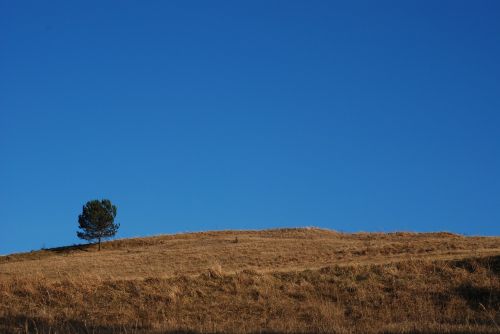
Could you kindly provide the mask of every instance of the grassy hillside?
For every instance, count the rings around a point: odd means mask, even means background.
[[[61,248],[0,257],[0,333],[54,333],[150,333],[197,332],[274,333],[336,332],[341,333],[467,333],[471,332],[498,333],[500,320],[500,237],[465,237],[447,233],[416,234],[412,233],[372,233],[344,234],[318,229],[281,229],[261,231],[230,231],[184,234],[112,241],[104,244],[104,249],[99,253],[93,245]]]

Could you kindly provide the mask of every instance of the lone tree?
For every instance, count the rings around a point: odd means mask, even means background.
[[[111,201],[106,199],[100,200],[94,200],[87,202],[83,208],[82,214],[79,215],[78,220],[80,231],[77,232],[77,236],[81,239],[90,241],[93,240],[98,240],[98,249],[100,252],[101,246],[101,239],[113,237],[118,232],[119,224],[113,222],[116,216],[117,210],[116,206],[112,205]]]

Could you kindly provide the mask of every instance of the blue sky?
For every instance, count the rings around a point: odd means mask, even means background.
[[[256,229],[286,226],[317,226],[344,231],[450,231],[467,234],[494,235],[500,234],[500,3],[496,1],[12,1],[0,1],[0,254],[76,243],[77,217],[87,199],[109,198],[118,206],[119,237],[218,229]]]

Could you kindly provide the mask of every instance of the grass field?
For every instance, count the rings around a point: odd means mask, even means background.
[[[0,257],[0,333],[321,333],[498,333],[500,320],[500,237],[468,237],[447,233],[368,233],[346,234],[314,228],[254,231],[228,231],[195,233],[120,240],[105,243],[99,253],[95,245],[66,247]]]

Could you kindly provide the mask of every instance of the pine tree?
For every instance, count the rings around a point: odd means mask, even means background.
[[[113,222],[116,216],[117,210],[116,206],[112,205],[111,201],[106,199],[100,200],[93,200],[86,203],[83,207],[82,214],[79,215],[78,220],[80,231],[77,232],[77,236],[81,239],[90,241],[93,240],[98,240],[98,249],[100,252],[101,246],[101,240],[107,238],[113,237],[117,232],[119,224]]]

